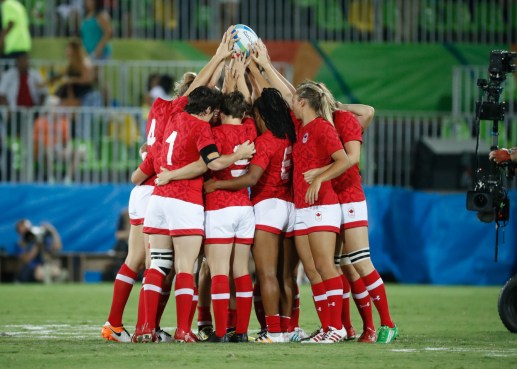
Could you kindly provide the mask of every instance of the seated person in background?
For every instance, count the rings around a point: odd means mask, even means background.
[[[33,226],[28,219],[21,219],[16,224],[16,230],[20,237],[17,243],[17,252],[19,259],[19,269],[17,277],[17,281],[22,282],[42,282],[49,283],[53,281],[64,281],[65,274],[58,265],[53,262],[52,257],[60,253],[62,246],[61,238],[54,226],[48,223],[42,223],[40,227]]]
[[[119,216],[118,220],[117,227],[115,234],[116,242],[113,248],[114,252],[121,252],[128,253],[128,246],[130,225],[130,221],[127,207],[126,209],[123,209]]]
[[[43,82],[39,73],[35,70],[29,68],[29,58],[27,54],[17,56],[15,67],[10,69],[3,73],[0,82],[0,105],[7,105],[11,108],[22,107],[30,107],[42,105],[47,94],[47,90],[43,86]]]
[[[61,99],[61,106],[78,106],[82,105],[82,99],[93,90],[94,78],[94,73],[92,65],[86,55],[80,40],[78,39],[71,39],[68,43],[66,49],[67,65],[64,73],[58,75],[52,78],[48,83],[52,83],[61,79],[61,84],[57,89],[55,95]]]

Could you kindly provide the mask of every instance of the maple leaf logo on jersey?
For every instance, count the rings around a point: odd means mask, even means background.
[[[319,222],[323,221],[322,220],[322,213],[318,211],[315,214],[315,220]]]
[[[302,139],[302,143],[305,143],[303,144],[307,143],[309,135],[308,133],[305,133]]]
[[[349,208],[348,210],[348,214],[349,218],[355,218],[355,209],[353,208]]]

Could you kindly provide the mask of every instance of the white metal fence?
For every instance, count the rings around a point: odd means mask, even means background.
[[[143,98],[147,91],[147,82],[150,74],[168,74],[176,80],[180,80],[184,73],[189,71],[198,72],[206,65],[206,61],[146,61],[128,60],[118,61],[94,62],[95,80],[95,98],[88,103],[98,106],[142,106]],[[55,61],[34,59],[30,61],[32,67],[39,71],[44,81],[64,71],[64,64]],[[293,71],[291,64],[281,62],[274,62],[275,66],[288,80],[292,81]],[[0,60],[0,71],[15,65],[13,60]],[[60,83],[58,82],[50,88],[50,92],[54,91]]]
[[[122,38],[173,39],[218,39],[230,24],[243,23],[251,26],[263,39],[298,40],[317,40],[395,42],[445,42],[508,43],[517,41],[517,3],[513,0],[259,0],[106,0],[105,4],[113,20],[114,37]],[[81,0],[21,0],[29,10],[33,36],[66,36],[77,34],[84,14]]]
[[[141,109],[76,108],[34,109],[12,111],[2,108],[0,112],[0,182],[87,183],[128,183],[131,173],[140,162],[138,150],[144,139],[143,131],[146,124]],[[474,152],[472,114],[466,114],[454,117],[450,114],[379,113],[364,135],[361,164],[364,183],[368,185],[391,185],[409,187],[415,183],[415,175],[422,174],[418,172],[417,144],[424,138],[437,138],[450,141],[452,145],[463,143],[466,155]],[[500,146],[515,146],[517,142],[517,116],[510,116],[500,126]],[[483,148],[489,147],[491,122],[481,122],[481,143]],[[457,169],[470,176],[472,168],[467,165]],[[486,149],[482,152],[486,157]]]
[[[479,98],[479,93],[480,89],[477,85],[477,80],[481,78],[488,80],[488,66],[467,65],[463,66],[458,66],[453,68],[453,76],[452,93],[453,99],[452,104],[454,115],[475,112],[475,103]],[[501,96],[501,101],[506,101],[508,114],[513,115],[517,109],[516,105],[517,101],[516,74],[507,74],[506,81],[501,85],[504,87]]]

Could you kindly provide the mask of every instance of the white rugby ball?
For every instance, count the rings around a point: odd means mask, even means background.
[[[253,45],[258,41],[258,37],[254,31],[249,27],[245,25],[241,24],[237,24],[232,32],[233,38],[236,39],[240,38],[234,45],[234,49],[236,53],[244,53],[248,56]]]

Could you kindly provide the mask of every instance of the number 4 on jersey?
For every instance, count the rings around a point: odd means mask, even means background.
[[[153,118],[151,122],[151,124],[147,138],[147,144],[148,146],[152,146],[156,141],[155,133],[156,123],[156,119]]]

